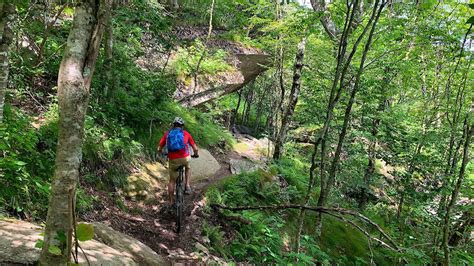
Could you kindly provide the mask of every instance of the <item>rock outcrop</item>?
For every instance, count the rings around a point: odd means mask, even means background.
[[[174,95],[175,99],[184,106],[197,106],[230,93],[237,91],[256,78],[260,73],[264,72],[269,64],[270,57],[268,55],[257,53],[238,53],[240,54],[229,55],[234,66],[234,70],[230,72],[217,73],[212,78],[200,77],[197,86],[192,79],[189,85],[181,81]]]
[[[182,80],[177,80],[177,88],[174,93],[173,98],[184,106],[196,106],[236,91],[240,89],[267,69],[271,64],[270,59],[270,55],[264,53],[258,49],[251,47],[219,37],[219,35],[224,34],[224,30],[213,29],[211,37],[206,43],[208,50],[224,50],[226,53],[226,61],[233,69],[220,73],[214,73],[207,75],[198,75],[196,85],[193,77],[187,77],[186,81]],[[171,70],[171,66],[179,47],[174,47],[171,49],[166,48],[151,34],[145,33],[142,38],[142,43],[143,55],[135,60],[136,64],[142,69],[155,72],[161,72]],[[188,43],[198,39],[203,41],[207,38],[208,28],[200,26],[188,26],[174,27],[173,34],[184,43]]]
[[[265,71],[271,64],[270,60],[270,56],[255,48],[243,45],[239,43],[224,39],[218,37],[226,31],[213,29],[211,39],[208,40],[206,45],[208,49],[213,50],[220,49],[225,51],[227,55],[226,58],[227,63],[232,66],[233,70],[220,73],[214,73],[210,75],[199,75],[197,84],[194,83],[194,78],[189,79],[189,82],[184,82],[178,81],[178,87],[174,94],[174,98],[184,106],[196,106],[236,91],[240,89],[253,80],[261,73]],[[186,27],[177,27],[174,32],[178,38],[183,41],[190,41],[198,39],[205,40],[208,29],[207,27],[198,27],[188,26]]]
[[[244,159],[230,159],[229,163],[230,167],[230,170],[232,174],[236,174],[253,172],[259,169],[261,166],[252,161],[248,159],[242,158]]]
[[[166,264],[165,259],[137,240],[114,230],[100,223],[94,224],[97,240],[92,240],[79,243],[85,254],[79,251],[79,263],[86,264],[88,259],[91,265],[162,265]],[[33,264],[38,261],[41,249],[35,247],[37,240],[42,239],[41,234],[43,230],[40,226],[24,221],[5,218],[0,218],[0,265],[17,264]]]

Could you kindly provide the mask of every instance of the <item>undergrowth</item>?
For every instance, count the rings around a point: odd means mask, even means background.
[[[130,171],[144,161],[157,159],[157,145],[164,132],[169,129],[174,116],[181,116],[186,121],[185,129],[190,132],[199,146],[204,148],[219,145],[224,148],[230,146],[232,139],[231,135],[218,124],[214,123],[214,117],[203,113],[198,110],[182,108],[170,98],[175,88],[176,77],[167,73],[148,71],[139,67],[135,60],[144,54],[142,41],[145,36],[150,34],[164,47],[173,45],[173,38],[169,34],[170,21],[163,13],[160,5],[154,5],[145,1],[138,1],[129,7],[117,9],[114,18],[114,62],[111,69],[112,82],[106,79],[103,53],[99,55],[95,74],[92,82],[90,102],[85,124],[80,183],[105,191],[116,191],[126,185]],[[59,113],[55,88],[48,91],[35,91],[32,97],[44,103],[43,112],[37,117],[32,116],[30,111],[6,105],[4,122],[0,125],[0,175],[0,211],[23,218],[31,217],[37,219],[45,219],[51,182],[54,172],[54,163],[58,133],[58,123]],[[18,68],[13,64],[12,73],[16,94],[9,90],[6,103],[18,98],[23,101],[31,101],[30,97],[19,97],[15,95],[30,91],[36,85],[29,81],[40,78],[55,81],[58,70],[60,56],[48,57],[50,61],[38,67],[26,66]],[[218,51],[209,58],[203,61],[202,70],[212,72],[227,68],[222,51]],[[79,189],[77,202],[79,211],[84,212],[90,209],[96,199],[84,190]],[[64,42],[64,33],[68,31],[61,28],[57,31],[53,28],[48,45]],[[14,60],[22,60],[22,54],[13,53]],[[199,54],[197,49],[194,60]]]
[[[319,243],[314,226],[316,214],[308,211],[305,220],[304,233],[301,237],[301,253],[293,253],[293,244],[297,229],[299,210],[288,209],[279,211],[263,211],[249,210],[238,213],[222,210],[224,216],[239,216],[249,222],[243,223],[238,219],[234,219],[229,223],[222,223],[212,218],[204,225],[203,230],[204,235],[211,240],[208,246],[210,250],[226,258],[241,262],[246,262],[260,264],[292,264],[298,259],[298,263],[307,264],[321,263],[325,265],[334,264],[367,265],[372,259],[375,263],[388,264],[394,263],[384,250],[378,247],[374,243],[369,247],[366,237],[354,227],[342,221],[329,217],[323,217],[323,233]],[[271,166],[268,172],[260,170],[252,173],[244,173],[227,179],[209,189],[206,194],[208,205],[215,204],[222,204],[228,206],[246,206],[298,204],[302,201],[306,186],[308,163],[295,158],[284,158]],[[317,198],[317,189],[312,197]],[[214,212],[209,208],[208,213]]]

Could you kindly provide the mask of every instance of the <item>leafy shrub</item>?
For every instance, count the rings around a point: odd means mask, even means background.
[[[0,127],[0,149],[2,152],[0,159],[0,203],[8,212],[22,216],[31,216],[44,215],[50,189],[49,185],[49,181],[52,175],[52,165],[54,165],[54,157],[48,148],[45,152],[41,152],[37,149],[41,142],[41,137],[30,124],[30,121],[24,114],[8,105],[5,105],[4,120]]]
[[[218,252],[222,255],[232,257],[238,261],[246,261],[259,264],[264,263],[286,263],[285,255],[281,255],[284,248],[284,242],[280,233],[285,224],[284,216],[278,214],[274,215],[270,212],[250,211],[244,211],[242,214],[243,218],[251,222],[248,224],[234,224],[235,231],[231,234],[235,235],[228,245],[223,246],[218,243],[211,242],[210,248]],[[278,182],[272,181],[272,174],[262,171],[257,171],[253,173],[248,173],[229,178],[216,187],[211,187],[206,194],[207,202],[211,204],[240,205],[238,206],[265,204],[284,204],[295,198],[294,197],[295,192],[292,186],[282,189]],[[231,215],[230,211],[225,214]]]

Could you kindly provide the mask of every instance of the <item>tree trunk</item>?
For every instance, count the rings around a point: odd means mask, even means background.
[[[310,0],[310,2],[313,8],[316,12],[320,12],[324,14],[320,17],[320,19],[321,23],[326,32],[331,39],[335,42],[337,41],[337,36],[339,35],[339,31],[335,24],[332,20],[329,13],[325,11],[327,11],[327,4],[326,0]],[[357,1],[355,4],[358,5]],[[352,25],[352,21],[351,24],[349,25]]]
[[[303,203],[305,206],[309,201],[312,189],[314,187],[316,179],[314,173],[316,169],[316,154],[317,156],[319,146],[326,137],[330,124],[333,118],[334,108],[339,100],[342,89],[340,86],[338,89],[339,80],[343,80],[345,76],[344,59],[346,56],[348,33],[348,28],[354,18],[354,10],[352,10],[348,7],[345,18],[345,22],[342,34],[338,43],[336,59],[336,68],[329,97],[327,110],[326,112],[326,116],[323,127],[315,141],[311,158],[311,166],[309,172],[308,188]],[[294,249],[297,254],[300,250],[300,238],[302,231],[306,210],[301,208],[298,220],[298,229],[295,238],[295,245]],[[321,177],[320,179],[321,187],[324,187],[325,180]],[[316,9],[313,4],[314,11],[321,12],[317,8]],[[353,51],[357,48],[354,44]],[[322,154],[324,154],[324,150],[322,148]],[[350,62],[351,58],[346,59]],[[321,166],[323,163],[321,157]],[[317,225],[321,223],[317,221]]]
[[[463,157],[457,181],[455,185],[451,194],[451,197],[447,206],[444,218],[443,233],[443,238],[442,245],[444,253],[444,258],[443,265],[447,266],[450,265],[450,256],[449,243],[450,227],[451,213],[455,205],[464,179],[466,167],[469,161],[469,152],[471,139],[474,131],[474,125],[471,120],[471,116],[474,108],[474,103],[471,107],[470,112],[466,118],[464,124],[466,135],[464,142],[463,149]]]
[[[79,168],[82,157],[82,142],[84,130],[84,121],[88,105],[90,84],[94,70],[100,43],[104,29],[104,11],[109,9],[103,7],[105,0],[84,0],[78,2],[75,11],[73,24],[68,39],[58,75],[59,132],[56,155],[55,170],[51,186],[51,192],[46,223],[44,243],[40,258],[40,263],[46,265],[66,265],[70,260],[74,227],[73,223],[76,187],[79,175]],[[57,255],[50,252],[51,249],[59,249],[61,254]],[[110,4],[111,0],[106,1]]]
[[[273,155],[273,159],[277,160],[281,157],[286,136],[298,99],[301,85],[301,74],[303,66],[304,55],[306,43],[306,37],[303,37],[298,46],[295,60],[294,69],[293,82],[290,94],[290,98],[285,112],[282,118],[282,125],[275,143],[275,147]]]
[[[112,11],[111,9],[109,13],[108,11],[105,16],[106,25],[105,26],[105,40],[104,53],[105,57],[104,62],[104,74],[106,83],[104,87],[104,94],[103,96],[105,100],[108,99],[108,95],[110,91],[114,89],[114,82],[112,74],[113,54],[113,45],[114,43],[113,34]]]
[[[250,87],[253,83],[253,82],[249,84],[248,84],[246,89],[244,98],[243,109],[240,115],[240,124],[243,125],[244,121],[244,117],[247,106],[248,100],[248,96],[250,92],[251,88]],[[241,92],[244,93],[244,92],[245,91]],[[242,90],[244,90],[243,88]]]
[[[203,50],[198,61],[195,69],[193,74],[194,78],[193,77],[194,82],[193,89],[193,94],[195,94],[198,87],[198,81],[199,83],[198,77],[200,69],[201,64],[204,59],[207,55],[207,51],[208,47],[207,47],[209,39],[210,39],[212,31],[213,17],[214,10],[215,0],[212,0],[210,9],[210,13],[208,29],[208,33],[206,37],[205,41],[203,44]],[[173,2],[174,2],[174,8],[178,10],[179,6],[177,0],[169,0]],[[189,100],[193,99],[190,96]]]
[[[233,113],[231,125],[234,126],[236,121],[237,121],[238,111],[240,107],[241,103],[242,95],[242,91],[244,90],[239,90],[238,93],[238,102],[236,108]]]
[[[378,117],[373,119],[371,133],[372,139],[369,144],[368,151],[368,162],[366,170],[364,176],[364,187],[362,193],[361,199],[359,203],[359,208],[364,210],[368,202],[368,193],[372,178],[375,172],[376,147],[377,143],[377,137],[378,129],[380,122],[380,118]],[[379,109],[381,104],[383,109],[384,103],[379,104]]]
[[[249,122],[249,118],[253,101],[254,95],[255,85],[254,81],[252,84],[252,88],[249,91],[248,96],[246,102],[246,109],[244,109],[243,119],[242,124],[245,125]]]
[[[265,95],[258,95],[257,99],[257,103],[256,116],[254,128],[254,132],[257,134],[260,128],[260,122],[262,114],[263,108],[263,102]]]
[[[351,93],[349,101],[346,107],[343,124],[339,136],[338,140],[338,144],[329,170],[329,175],[325,185],[325,187],[321,187],[321,191],[318,199],[317,206],[325,206],[330,192],[335,182],[336,175],[342,149],[344,141],[349,125],[352,107],[355,101],[355,97],[357,92],[358,92],[361,75],[362,75],[367,54],[370,48],[372,40],[378,20],[379,20],[381,13],[385,4],[384,0],[377,11],[379,1],[375,1],[374,8],[372,14],[371,20],[373,20],[367,42],[366,42],[358,70],[355,79]],[[318,222],[317,226],[320,227],[321,217],[319,216]]]
[[[453,227],[455,228],[450,235],[449,242],[449,246],[451,246],[455,247],[460,245],[460,244],[463,240],[468,241],[466,240],[470,238],[470,229],[474,224],[474,220],[471,212],[467,210],[463,212],[463,214],[459,220],[461,220]]]
[[[14,6],[10,3],[6,2],[2,2],[0,5],[0,69],[0,123],[4,122],[3,121],[3,114],[4,110],[5,100],[6,91],[8,86],[9,66],[9,47],[12,41],[13,37],[13,33],[11,28],[11,24],[13,17],[14,10]]]
[[[372,125],[371,132],[372,140],[370,141],[367,153],[368,157],[368,162],[366,170],[364,176],[364,186],[361,199],[359,202],[359,208],[364,210],[368,202],[368,190],[371,183],[371,180],[375,172],[375,165],[376,153],[377,139],[378,129],[381,121],[380,116],[384,111],[387,102],[386,89],[385,89],[389,84],[391,80],[387,75],[384,79],[384,83],[382,87],[381,93],[375,117],[372,121]],[[385,73],[387,74],[389,73],[389,69],[385,67]]]

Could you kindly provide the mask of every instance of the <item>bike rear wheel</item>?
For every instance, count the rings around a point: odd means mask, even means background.
[[[176,229],[178,233],[180,232],[183,224],[184,200],[184,186],[183,182],[184,176],[184,169],[180,167],[178,178],[176,184],[176,200],[175,198],[176,206]]]

